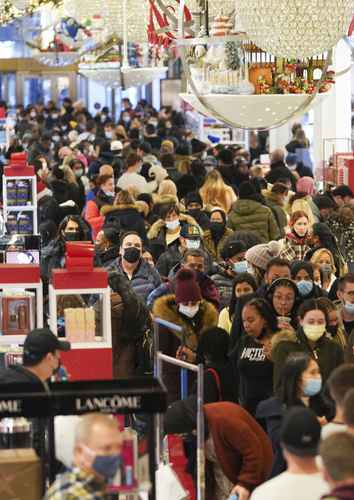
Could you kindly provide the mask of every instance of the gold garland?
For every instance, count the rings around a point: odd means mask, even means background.
[[[45,5],[50,5],[54,7],[60,6],[63,2],[63,0],[31,0],[29,4],[26,8],[22,10],[17,8],[12,4],[11,0],[4,0],[0,13],[0,25],[5,25],[14,21],[22,17],[29,16],[33,15],[37,9]]]

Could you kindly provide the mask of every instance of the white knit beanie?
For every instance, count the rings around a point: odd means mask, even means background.
[[[252,247],[246,252],[245,257],[248,262],[253,265],[265,271],[270,260],[280,255],[281,249],[281,243],[277,241],[272,241],[268,243],[256,245]]]

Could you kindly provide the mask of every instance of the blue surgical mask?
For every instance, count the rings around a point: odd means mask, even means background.
[[[96,455],[92,465],[92,469],[106,479],[109,480],[113,479],[116,474],[121,463],[121,456],[117,454],[112,455]]]
[[[233,264],[233,269],[236,273],[241,274],[239,273],[244,273],[248,272],[248,264],[246,260],[245,260],[234,263]]]
[[[322,379],[321,377],[319,378],[311,378],[306,380],[304,384],[303,390],[303,394],[308,397],[311,397],[321,392],[322,386]]]
[[[352,315],[354,315],[354,303],[346,302],[345,302],[344,306],[344,310],[345,310],[347,314]]]
[[[314,285],[312,281],[304,280],[302,280],[297,283],[297,287],[299,292],[302,297],[305,297],[311,293]]]

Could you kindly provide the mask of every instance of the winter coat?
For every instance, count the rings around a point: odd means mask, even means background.
[[[208,429],[214,444],[217,460],[223,472],[232,484],[238,484],[251,491],[257,486],[266,480],[270,472],[273,456],[271,444],[268,437],[256,420],[239,405],[228,402],[221,402],[204,405],[204,410]],[[211,488],[207,487],[209,498],[215,499]]]
[[[241,337],[232,354],[236,367],[236,372],[239,378],[238,384],[239,388],[239,401],[242,407],[254,415],[257,407],[260,402],[270,397],[273,393],[273,362],[266,358],[263,346],[247,335]]]
[[[125,378],[137,375],[137,371],[141,371],[139,351],[143,349],[144,336],[148,326],[149,316],[145,305],[129,285],[125,277],[121,275],[119,290],[111,293],[111,314],[112,336],[112,348],[113,378]],[[100,313],[96,315],[96,324],[100,327]],[[95,307],[97,314],[99,310],[98,306]]]
[[[260,239],[262,243],[267,243],[270,241],[279,239],[280,235],[280,231],[270,208],[267,207],[256,201],[247,199],[241,199],[236,201],[229,215],[228,222],[228,227],[234,231],[249,231],[255,233]]]
[[[354,263],[354,218],[348,218],[343,215],[339,213],[334,213],[326,222],[327,225],[336,238],[340,249],[346,262],[349,263]]]
[[[287,179],[291,182],[292,188],[293,191],[296,192],[296,178],[286,166],[283,162],[278,163],[280,164],[272,165],[270,170],[268,174],[267,174],[265,178],[268,183],[273,184],[279,181],[279,179]]]
[[[218,316],[217,311],[213,305],[204,300],[201,301],[199,311],[193,319],[189,319],[181,314],[175,301],[175,295],[171,294],[162,297],[156,300],[153,306],[152,312],[154,317],[168,321],[182,327],[183,332],[175,332],[170,330],[166,327],[159,326],[159,350],[166,354],[174,358],[179,347],[183,345],[196,352],[199,339],[205,330],[217,325]],[[180,384],[179,369],[171,364],[164,366],[164,373],[163,380],[167,387],[170,402],[180,399]],[[188,380],[193,380],[191,376]]]
[[[274,458],[270,478],[275,477],[286,470],[286,463],[283,454],[280,439],[280,432],[283,419],[288,409],[278,397],[272,397],[258,404],[256,415],[257,419],[265,420],[266,430],[269,437],[272,443]],[[324,402],[322,395],[317,395],[309,399],[309,407],[315,412],[318,417],[328,417],[328,408]],[[296,402],[296,406],[304,406],[302,401],[300,400]]]
[[[156,270],[151,267],[149,263],[142,258],[131,279],[128,278],[121,265],[121,258],[117,258],[107,269],[109,273],[113,272],[117,272],[122,275],[126,277],[136,294],[140,297],[145,301],[149,294],[156,288],[161,284],[161,279],[159,275]]]
[[[115,246],[113,246],[109,248],[105,251],[97,252],[96,254],[97,258],[99,261],[101,266],[105,268],[109,268],[113,265],[119,254],[119,245]]]
[[[314,349],[311,348],[301,327],[295,333],[287,331],[283,331],[274,336],[272,340],[272,358],[274,365],[274,387],[276,392],[279,388],[283,368],[287,358],[292,352],[304,352],[310,355],[318,362],[324,384],[332,371],[338,366],[344,362],[344,354],[342,348],[326,334],[319,339],[316,343]]]
[[[278,201],[277,196],[270,191],[266,190],[262,190],[262,194],[265,198],[266,204],[271,210],[274,216],[280,232],[280,237],[284,238],[285,234],[285,229],[288,225],[287,216],[282,204]]]
[[[194,209],[192,211],[188,211],[187,214],[194,218],[199,226],[205,231],[205,230],[209,229],[210,223],[209,215],[206,212],[202,210],[199,211]]]
[[[336,487],[327,495],[323,496],[321,500],[354,500],[354,481],[349,484],[346,484],[340,485]]]
[[[152,253],[156,261],[157,261],[161,254],[166,251],[170,246],[179,246],[178,237],[174,242],[167,246],[166,239],[166,229],[165,222],[161,219],[159,219],[151,226],[148,232],[147,236],[149,241],[149,245]],[[179,217],[181,227],[185,224],[189,224],[194,225],[199,227],[194,219],[186,214],[181,213]],[[203,231],[199,228],[202,235]]]
[[[203,298],[207,301],[214,305],[218,311],[220,304],[220,295],[218,290],[215,285],[211,279],[207,274],[198,272],[197,275],[197,281],[200,287]],[[175,292],[175,277],[177,273],[181,267],[180,262],[172,269],[168,276],[168,281],[163,283],[148,296],[147,301],[147,307],[152,308],[155,301],[156,300],[161,297]]]
[[[223,308],[229,306],[232,294],[234,278],[225,271],[224,272],[220,266],[218,270],[215,274],[211,275],[211,278],[214,283],[220,294],[220,308]]]
[[[210,230],[205,231],[203,238],[203,242],[206,249],[215,261],[221,261],[222,259],[220,253],[228,237],[233,234],[233,230],[226,227],[223,235],[220,240],[216,244],[213,239]]]
[[[63,218],[61,214],[60,208],[58,203],[54,197],[52,191],[46,188],[37,194],[37,207],[38,221],[38,225],[49,220],[53,221],[58,227]]]
[[[104,205],[100,211],[100,215],[104,217],[104,225],[117,225],[119,228],[122,234],[128,231],[136,231],[145,243],[147,240],[144,219],[134,204],[129,205]]]
[[[295,260],[304,260],[307,253],[310,249],[309,243],[307,238],[300,238],[296,236],[293,232],[289,232],[286,236],[282,241],[282,249],[280,255],[281,258],[287,260],[291,262]]]
[[[53,269],[62,268],[64,265],[64,258],[65,250],[63,242],[56,240],[52,240],[48,245],[42,248],[40,262],[41,276],[44,282],[48,283],[50,281],[51,273]]]
[[[161,254],[156,264],[156,268],[160,275],[164,277],[167,277],[172,269],[179,263],[181,262],[183,256],[178,248],[180,247],[172,246]]]

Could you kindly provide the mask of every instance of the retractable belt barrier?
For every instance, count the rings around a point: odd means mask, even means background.
[[[159,325],[169,329],[173,332],[182,333],[182,338],[184,338],[182,327],[173,323],[167,321],[160,318],[154,318],[154,377],[163,382],[162,367],[163,362],[179,367],[181,370],[181,399],[186,399],[188,391],[188,370],[197,373],[197,500],[205,500],[205,454],[204,437],[205,431],[203,405],[204,403],[204,364],[195,365],[166,355],[159,351]],[[161,463],[162,459],[161,455],[163,435],[162,414],[155,414],[156,424],[156,463]]]

